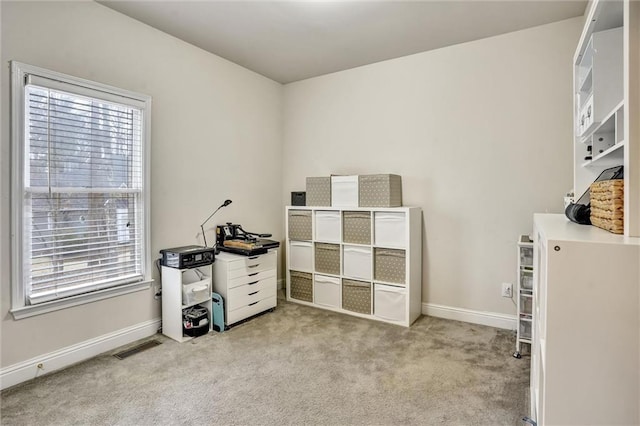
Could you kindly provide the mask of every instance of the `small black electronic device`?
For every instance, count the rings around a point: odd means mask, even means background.
[[[208,265],[214,263],[215,259],[215,248],[212,248],[193,245],[159,250],[162,255],[161,264],[164,266],[181,269]]]
[[[228,222],[224,225],[218,225],[216,228],[216,234],[217,250],[250,256],[262,254],[266,253],[269,249],[279,247],[279,242],[274,240],[267,239],[272,234],[262,234],[245,231],[241,225]]]
[[[305,206],[306,204],[306,192],[302,191],[303,192],[291,192],[291,205],[294,206]]]
[[[567,218],[576,223],[580,224],[591,225],[590,216],[590,187],[584,193],[576,202],[568,205],[565,210],[565,214]],[[624,176],[623,171],[623,166],[617,166],[604,170],[593,182],[597,182],[605,180],[619,179],[623,179]]]

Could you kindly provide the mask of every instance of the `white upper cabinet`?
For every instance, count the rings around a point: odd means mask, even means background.
[[[574,57],[574,190],[576,199],[580,197],[603,170],[611,167],[623,165],[625,177],[625,236],[640,236],[640,130],[639,126],[640,108],[639,102],[640,56],[638,33],[640,18],[640,6],[636,2],[625,0],[615,0],[599,1],[591,2],[586,13],[585,24]]]

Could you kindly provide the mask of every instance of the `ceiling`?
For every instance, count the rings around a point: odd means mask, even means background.
[[[531,27],[583,15],[587,1],[569,0],[555,0],[537,1],[529,0],[499,1],[469,0],[427,1],[263,1],[213,1],[191,0],[176,1],[98,0],[102,4],[169,34],[281,83],[287,83],[368,64]]]

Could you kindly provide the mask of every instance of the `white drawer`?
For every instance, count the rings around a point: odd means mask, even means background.
[[[340,308],[341,304],[340,302],[341,294],[341,283],[339,277],[330,277],[316,274],[314,277],[313,293],[314,291],[314,303],[318,305],[334,308]]]
[[[339,243],[341,238],[341,230],[340,211],[315,211],[315,240],[323,242],[332,242]]]
[[[276,269],[275,268],[259,272],[253,272],[249,274],[234,278],[228,281],[228,289],[234,288],[242,285],[262,280],[267,278],[276,276]]]
[[[233,310],[234,311],[229,310],[227,317],[227,325],[233,324],[239,321],[274,307],[276,307],[277,303],[277,298],[274,294],[274,296],[254,302],[252,304]]]
[[[407,297],[407,292],[405,288],[391,286],[379,284],[374,284],[374,316],[391,321],[402,322],[406,321],[407,315],[407,307],[406,303]]]
[[[374,217],[374,241],[377,246],[405,248],[406,227],[405,212],[375,212]]]
[[[226,302],[229,306],[228,307],[229,311],[245,306],[247,306],[256,301],[275,296],[277,291],[277,284],[275,276],[254,283],[242,285],[229,290]]]
[[[265,254],[253,256],[247,256],[239,257],[232,261],[228,262],[228,266],[229,270],[233,270],[237,269],[246,268],[255,265],[267,262],[272,261],[275,266],[276,254],[275,252],[271,252]]]
[[[276,256],[275,253],[272,255],[266,255],[254,257],[250,257],[229,263],[229,278],[232,279],[241,276],[276,268]]]
[[[289,246],[289,261],[290,269],[301,271],[312,271],[313,267],[313,243],[305,241],[290,241]]]
[[[370,280],[372,273],[371,269],[372,261],[372,251],[370,247],[343,245],[343,275],[347,277],[366,280]]]

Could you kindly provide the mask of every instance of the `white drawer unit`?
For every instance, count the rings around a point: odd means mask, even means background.
[[[213,291],[221,295],[224,301],[225,323],[227,327],[252,316],[277,307],[277,250],[272,250],[265,254],[250,257],[223,252],[217,255],[213,270]]]
[[[514,358],[521,358],[521,354],[522,344],[527,344],[526,348],[530,349],[531,341],[531,329],[533,314],[533,249],[533,242],[528,235],[520,235],[517,245],[518,253],[518,269],[517,267],[518,278],[516,295],[517,299],[517,315],[516,348],[513,354]]]
[[[422,306],[422,230],[422,214],[419,207],[361,207],[293,206],[287,208],[285,229],[295,230],[295,226],[289,226],[293,210],[300,216],[306,209],[313,218],[313,239],[309,241],[298,241],[295,232],[287,233],[286,280],[286,296],[288,301],[360,317],[409,327],[421,314]]]

